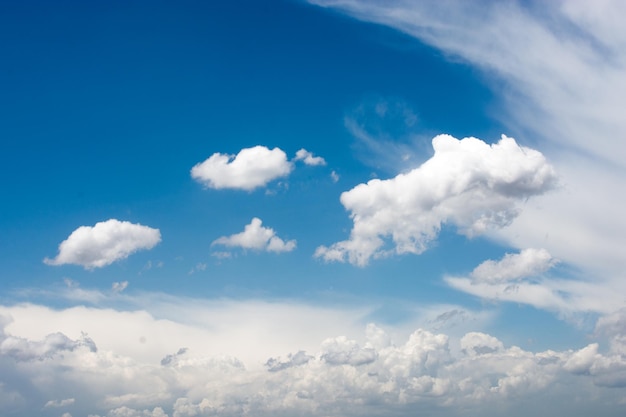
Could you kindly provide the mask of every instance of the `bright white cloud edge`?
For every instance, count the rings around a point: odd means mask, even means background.
[[[54,259],[45,258],[44,262],[49,265],[56,265],[73,264],[82,266],[86,269],[100,268],[127,257],[137,251],[151,249],[161,241],[160,230],[139,224],[134,224],[127,221],[120,221],[116,219],[110,219],[103,222],[99,222],[92,226],[82,226],[71,233],[69,237],[60,244],[58,254]]]

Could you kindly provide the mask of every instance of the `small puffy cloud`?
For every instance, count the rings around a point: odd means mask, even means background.
[[[273,229],[264,227],[263,228],[261,219],[257,218],[253,218],[250,224],[246,225],[243,232],[227,236],[220,237],[213,242],[212,245],[222,245],[232,247],[240,247],[244,249],[251,249],[272,252],[289,252],[296,248],[296,240],[285,241],[278,237]]]
[[[74,398],[67,398],[69,399],[57,400],[51,400],[47,402],[44,406],[44,408],[56,408],[65,407],[74,404],[75,400]]]
[[[195,165],[191,170],[191,177],[209,188],[220,189],[240,189],[250,191],[256,188],[265,186],[272,180],[289,175],[293,168],[292,164],[288,161],[285,152],[278,148],[270,149],[263,146],[254,146],[256,147],[242,149],[237,155],[232,155],[216,153],[204,161]]]
[[[338,182],[340,177],[339,176],[336,172],[336,171],[333,170],[330,175],[332,180],[334,183]]]
[[[45,258],[44,262],[49,265],[73,264],[82,266],[86,269],[100,268],[127,257],[137,251],[152,248],[161,241],[161,235],[159,230],[138,224],[134,224],[127,221],[122,221],[112,219],[97,223],[93,226],[82,226],[77,229],[65,240],[59,246],[59,254],[53,259]]]
[[[494,283],[512,281],[518,280],[523,278],[535,276],[544,272],[554,266],[556,262],[549,252],[544,249],[539,249],[530,248],[522,250],[519,254],[506,254],[503,259],[498,261],[488,260],[482,263],[472,271],[471,276],[474,282],[487,282]]]
[[[315,156],[310,152],[303,148],[303,149],[298,150],[294,159],[296,161],[303,161],[306,165],[313,166],[322,166],[327,164],[323,157]]]
[[[341,195],[340,201],[349,212],[354,224],[349,239],[327,246],[319,246],[314,255],[328,261],[346,261],[359,266],[364,266],[373,258],[406,253],[419,254],[426,250],[429,243],[436,238],[443,223],[456,226],[459,233],[471,237],[482,233],[491,228],[501,228],[510,224],[520,212],[518,203],[532,196],[542,194],[556,185],[556,174],[541,153],[535,150],[519,146],[514,139],[505,136],[497,143],[490,145],[476,138],[456,139],[448,135],[439,135],[433,139],[434,156],[419,167],[388,180],[374,179],[365,184],[361,184]],[[388,243],[392,248],[384,248]]]
[[[114,282],[112,285],[112,291],[115,293],[120,293],[124,291],[128,286],[128,281],[123,281],[121,282]]]

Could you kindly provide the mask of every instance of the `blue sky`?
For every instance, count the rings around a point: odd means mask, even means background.
[[[626,10],[618,1],[591,5],[584,1],[483,3],[356,0],[266,1],[239,0],[227,2],[61,2],[24,2],[0,5],[0,48],[5,63],[0,70],[3,203],[0,207],[0,325],[0,409],[3,415],[170,417],[221,415],[413,415],[418,409],[430,415],[557,414],[623,416],[626,376],[626,303],[623,266],[624,140],[626,125],[621,114],[626,94],[626,35],[617,17]]]

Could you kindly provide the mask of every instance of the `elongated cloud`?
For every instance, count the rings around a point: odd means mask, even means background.
[[[436,238],[442,225],[448,223],[456,226],[459,232],[469,237],[480,234],[491,228],[501,228],[510,224],[520,211],[518,202],[542,193],[554,187],[556,183],[555,172],[539,151],[519,146],[514,139],[504,136],[497,144],[489,145],[476,138],[456,139],[448,135],[439,135],[432,140],[435,153],[432,158],[416,169],[387,180],[372,180],[365,184],[361,184],[341,195],[341,202],[349,212],[354,224],[349,240],[318,248],[315,255],[329,261],[346,261],[363,267],[372,258],[405,253],[419,254],[426,250],[429,242]],[[391,240],[392,249],[383,249],[386,239]]]
[[[151,249],[161,241],[161,235],[159,230],[138,224],[134,224],[127,221],[122,221],[111,219],[106,221],[97,223],[93,226],[82,226],[77,229],[65,240],[59,246],[59,254],[53,259],[45,258],[44,262],[49,265],[73,264],[82,266],[86,269],[100,268],[127,257],[138,250]]]
[[[270,149],[264,146],[254,146],[256,147],[242,149],[237,155],[215,153],[204,161],[195,165],[191,170],[191,177],[209,188],[220,189],[240,189],[249,191],[266,185],[275,179],[289,175],[293,168],[292,164],[288,161],[285,152],[278,148]]]
[[[475,282],[490,282],[494,283],[501,282],[513,281],[528,277],[535,276],[546,271],[552,267],[556,262],[546,249],[539,249],[529,248],[523,250],[518,254],[506,254],[502,260],[498,261],[488,260],[482,263],[472,271],[471,276]]]
[[[591,281],[584,281],[546,276],[546,272],[556,265],[557,261],[544,249],[527,248],[515,254],[506,254],[500,261],[488,260],[481,263],[467,276],[447,276],[443,279],[453,288],[488,300],[503,301],[528,304],[538,308],[559,312],[566,315],[579,312],[611,313],[623,306],[623,297],[610,288]]]
[[[220,237],[213,242],[212,245],[222,245],[232,247],[239,247],[245,249],[249,249],[272,252],[289,252],[295,249],[296,245],[296,240],[285,241],[278,237],[272,228],[263,227],[261,219],[257,218],[253,218],[249,224],[245,226],[244,231],[233,235]]]

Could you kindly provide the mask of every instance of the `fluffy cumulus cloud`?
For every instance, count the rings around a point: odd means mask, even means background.
[[[433,139],[434,155],[419,167],[390,179],[384,180],[374,179],[365,184],[361,184],[341,195],[341,202],[349,212],[354,224],[349,239],[329,246],[320,246],[315,255],[329,261],[345,261],[362,266],[367,264],[372,257],[382,257],[391,254],[422,253],[436,236],[444,223],[455,225],[460,233],[470,237],[484,232],[490,228],[501,228],[510,224],[520,211],[518,203],[532,196],[544,193],[556,185],[556,176],[553,169],[540,152],[518,145],[514,139],[505,136],[497,143],[490,145],[476,138],[456,139],[448,135],[439,135]],[[391,247],[384,247],[389,242]]]
[[[284,151],[278,148],[270,149],[264,146],[254,146],[256,147],[242,149],[237,155],[231,155],[219,153],[215,153],[204,161],[195,165],[191,170],[191,177],[209,188],[220,189],[240,189],[249,191],[259,187],[263,187],[275,179],[289,175],[293,168]]]
[[[58,254],[54,259],[45,258],[44,262],[49,265],[73,264],[82,266],[86,269],[100,268],[127,257],[137,251],[152,248],[161,241],[161,235],[159,230],[150,227],[114,219],[96,223],[94,226],[82,226],[71,233],[69,237],[60,244]]]
[[[277,236],[275,232],[272,228],[263,227],[261,219],[257,218],[253,218],[249,224],[245,226],[244,231],[233,235],[220,237],[213,242],[212,245],[222,245],[230,247],[239,247],[245,249],[273,252],[289,252],[295,249],[297,241],[293,240],[285,241]]]
[[[204,351],[182,348],[160,360],[149,360],[140,353],[131,357],[110,349],[96,348],[97,340],[50,335],[41,339],[11,335],[25,325],[18,320],[9,324],[5,319],[0,334],[0,371],[3,376],[0,388],[0,413],[18,416],[38,415],[58,417],[60,407],[73,415],[108,417],[275,416],[327,416],[390,415],[407,416],[440,412],[453,416],[465,415],[469,409],[479,415],[494,416],[499,415],[524,416],[531,412],[543,412],[553,401],[571,403],[572,410],[582,414],[594,408],[601,415],[620,415],[624,406],[613,392],[626,386],[626,355],[623,333],[615,332],[609,350],[604,350],[595,342],[574,350],[534,352],[506,344],[490,334],[472,331],[457,337],[417,328],[405,338],[397,339],[375,324],[368,324],[358,340],[342,335],[328,338],[309,351],[299,350],[285,357],[270,356],[265,367],[252,367],[232,356],[220,355],[207,356]],[[254,333],[238,341],[254,351]],[[611,323],[624,321],[622,315],[616,315],[600,327],[614,329]],[[605,410],[614,410],[614,414],[603,414]],[[4,311],[18,311],[5,306]],[[51,343],[58,338],[64,343]]]
[[[294,160],[299,161],[303,161],[306,165],[313,166],[322,166],[327,164],[323,157],[315,156],[310,152],[305,149],[301,149],[297,151]]]

